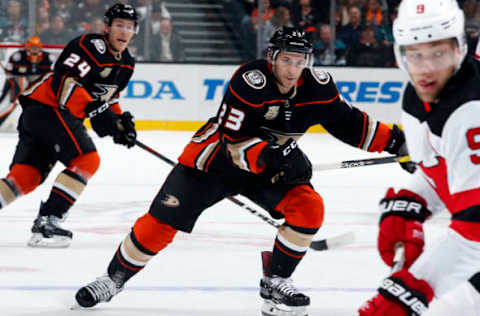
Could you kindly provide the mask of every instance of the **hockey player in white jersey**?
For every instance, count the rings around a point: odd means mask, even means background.
[[[471,57],[466,57],[467,49],[464,30],[464,15],[455,0],[403,0],[393,26],[395,55],[399,66],[409,74],[410,82],[404,93],[402,112],[402,122],[411,159],[418,163],[408,186],[396,190],[389,188],[386,195],[380,202],[381,217],[378,239],[378,250],[386,265],[392,266],[395,248],[399,242],[405,246],[405,264],[403,269],[394,273],[382,282],[377,295],[365,303],[359,310],[360,316],[434,316],[480,316],[480,64]],[[444,235],[431,247],[424,248],[423,222],[446,209],[451,215],[450,224]]]
[[[480,38],[477,43],[476,50],[474,54],[474,56],[479,62],[480,60]]]

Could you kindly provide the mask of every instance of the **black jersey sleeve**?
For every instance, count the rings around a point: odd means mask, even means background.
[[[311,84],[311,90],[318,95],[317,99],[324,101],[314,105],[314,112],[315,124],[320,124],[332,135],[342,141],[352,146],[368,151],[373,151],[382,152],[391,137],[391,128],[379,121],[373,119],[366,113],[351,104],[339,93],[331,74],[324,72],[318,72],[311,70],[305,77],[306,84]]]

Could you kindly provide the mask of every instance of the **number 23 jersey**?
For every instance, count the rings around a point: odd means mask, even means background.
[[[126,86],[133,73],[134,67],[134,59],[130,54],[127,49],[120,54],[114,53],[109,49],[108,43],[104,35],[96,34],[84,34],[68,43],[56,61],[53,72],[49,72],[27,89],[22,95],[20,101],[24,98],[29,98],[49,106],[66,108],[75,116],[81,119],[85,118],[84,110],[86,105],[95,100],[101,100],[109,103],[112,110],[118,114],[122,113],[118,101],[119,94]]]

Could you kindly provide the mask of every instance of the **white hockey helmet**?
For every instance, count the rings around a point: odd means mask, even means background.
[[[467,47],[465,31],[465,19],[463,11],[459,7],[456,0],[403,0],[398,9],[398,15],[393,24],[393,33],[395,42],[394,47],[395,56],[398,64],[401,69],[408,71],[405,60],[402,55],[401,47],[403,46],[436,41],[451,38],[456,38],[461,55],[456,66],[458,70],[467,53]]]

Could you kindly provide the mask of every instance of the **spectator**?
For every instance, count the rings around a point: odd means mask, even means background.
[[[92,33],[103,34],[105,30],[105,25],[102,17],[92,17],[94,18],[89,22],[90,28],[89,32]]]
[[[350,66],[377,67],[385,67],[394,65],[394,60],[393,51],[391,47],[390,48],[386,47],[376,40],[375,35],[375,29],[371,26],[366,26],[361,33],[361,40],[350,48],[347,54],[347,65]]]
[[[368,0],[366,7],[364,8],[365,18],[365,24],[368,25],[381,26],[384,22],[383,13],[379,0]]]
[[[50,27],[50,20],[49,11],[47,7],[43,6],[38,6],[37,9],[36,23],[35,30],[35,34],[39,34],[41,33]]]
[[[269,23],[266,23],[265,28],[265,36],[269,38],[272,36],[277,29],[283,26],[292,27],[293,25],[291,20],[291,16],[289,8],[284,6],[280,6],[275,9],[275,12]]]
[[[463,8],[465,17],[465,21],[466,25],[471,24],[471,22],[475,23],[474,21],[478,20],[479,18],[477,15],[477,10],[480,9],[480,6],[478,5],[476,0],[466,0],[463,4]]]
[[[50,16],[54,17],[55,16],[61,16],[64,24],[68,26],[67,28],[73,28],[74,23],[73,18],[75,9],[72,0],[53,0],[52,6],[51,9]]]
[[[86,0],[82,1],[79,1],[75,9],[75,14],[73,24],[74,25],[73,29],[80,32],[84,32],[90,30],[91,28],[90,22],[97,16],[98,12],[105,12],[110,7],[109,3],[103,3],[107,1],[97,0]]]
[[[389,19],[379,27],[377,29],[379,35],[381,36],[377,36],[377,39],[381,40],[384,45],[387,46],[391,46],[393,43],[393,21],[396,19],[398,11],[398,6],[394,7],[389,10]]]
[[[268,21],[273,17],[275,10],[271,7],[270,2],[270,0],[260,0],[258,1],[263,1],[263,10],[261,14],[263,21]],[[257,6],[256,8],[254,8],[251,14],[251,19],[254,21],[258,21],[259,11]]]
[[[359,1],[357,0],[341,0],[340,5],[338,10],[340,10],[341,14],[342,26],[346,25],[350,22],[349,19],[349,11],[352,6],[355,6],[360,7],[359,5]]]
[[[356,6],[352,6],[349,10],[349,23],[341,28],[338,35],[339,39],[343,41],[347,47],[350,47],[357,44],[360,41],[361,33],[364,27],[362,24],[360,7]]]
[[[1,41],[6,42],[13,42],[24,43],[26,40],[27,32],[27,28],[26,23],[21,14],[22,10],[21,3],[18,1],[12,0],[8,2],[7,11],[8,19],[3,27],[0,28],[0,35]]]
[[[315,49],[315,65],[345,65],[345,57],[346,47],[344,43],[340,40],[336,40],[334,44],[334,50],[333,55],[329,50],[332,37],[332,32],[331,28],[329,24],[321,24],[319,31],[319,41],[314,42],[313,46]]]
[[[240,32],[241,36],[241,42],[243,50],[243,58],[246,60],[251,60],[257,58],[257,37],[259,25],[258,20],[258,15],[256,16],[248,17],[248,19],[243,20]],[[265,51],[267,47],[269,38],[268,37],[268,30],[271,30],[273,28],[271,24],[270,20],[266,20],[263,25],[262,51]]]
[[[313,33],[317,30],[315,26],[320,20],[320,13],[315,9],[311,5],[311,0],[295,0],[293,11],[293,15],[292,19],[295,26],[299,26],[304,28],[306,32]],[[323,22],[328,22],[326,21],[320,21]]]
[[[64,20],[61,14],[53,17],[50,24],[50,28],[49,28],[40,34],[40,37],[45,44],[67,44],[71,40],[77,36],[77,33],[65,28]]]
[[[182,40],[180,36],[172,27],[172,22],[170,18],[163,17],[160,22],[160,30],[157,35],[159,40],[153,41],[152,54],[152,60],[156,61],[169,62],[183,62],[185,59],[185,53],[183,44]]]

